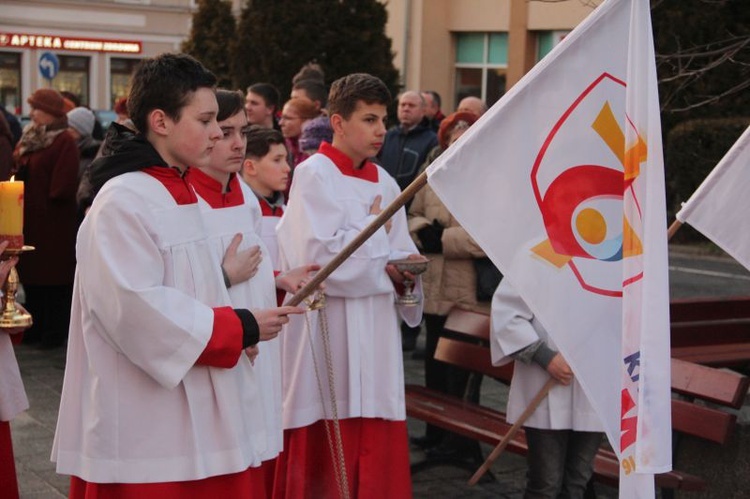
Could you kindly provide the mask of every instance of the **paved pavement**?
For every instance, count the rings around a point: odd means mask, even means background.
[[[21,345],[15,350],[30,403],[30,409],[13,420],[11,426],[21,495],[21,499],[50,499],[67,497],[69,477],[56,474],[50,455],[62,386],[65,361],[65,350],[44,351],[25,345]],[[466,483],[472,471],[448,465],[430,467],[413,474],[414,498],[521,499],[524,484],[525,464],[524,459],[509,452],[498,460],[493,467],[494,480],[484,479],[477,486],[469,488]],[[485,381],[483,385],[482,402],[504,410],[507,399],[507,389],[494,381]],[[423,383],[422,361],[413,360],[408,352],[404,357],[406,382],[411,383]],[[424,423],[410,419],[408,423],[410,435],[421,435],[424,431]],[[424,458],[423,452],[416,448],[412,448],[412,463],[421,462]],[[601,488],[602,497],[616,497],[616,491]],[[491,449],[485,445],[484,454],[488,454]],[[425,337],[421,333],[420,342]]]
[[[57,475],[49,458],[56,422],[65,364],[65,350],[43,351],[22,344],[16,352],[31,408],[12,421],[12,431],[21,495],[25,499],[48,499],[67,497],[68,477]],[[413,479],[415,498],[491,498],[514,499],[521,498],[524,484],[525,460],[507,452],[493,466],[494,480],[485,480],[471,489],[465,484],[472,472],[460,468],[448,466],[432,467],[414,474]],[[707,277],[718,281],[714,283],[707,282],[705,272],[696,274],[690,270],[697,261],[695,255],[682,255],[683,260],[672,259],[673,297],[722,294],[727,295],[750,295],[750,279],[747,272],[736,264],[722,259],[717,260],[720,269],[711,268]],[[484,381],[482,392],[482,402],[504,410],[508,389],[492,381]],[[421,383],[423,379],[422,361],[412,360],[410,354],[404,354],[406,383]],[[421,435],[424,430],[423,423],[409,420],[410,435]],[[702,282],[693,290],[679,280],[693,275]],[[616,497],[616,490],[602,487],[596,490],[600,497]],[[412,449],[412,463],[423,461],[424,455],[420,450]],[[750,418],[746,407],[742,418],[747,425]],[[484,446],[485,455],[491,450]]]

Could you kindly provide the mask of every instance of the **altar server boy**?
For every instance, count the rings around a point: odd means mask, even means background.
[[[304,498],[339,497],[339,487],[348,487],[352,498],[411,498],[399,315],[410,325],[420,324],[422,307],[396,307],[395,302],[404,278],[389,261],[406,257],[421,258],[408,233],[405,214],[403,208],[327,278],[325,318],[319,320],[318,312],[309,312],[307,320],[299,315],[292,318],[281,338],[284,394],[285,449],[279,460],[274,494],[280,498]],[[323,265],[330,261],[400,193],[398,186],[386,171],[368,160],[380,150],[385,134],[386,107],[392,97],[382,81],[368,74],[352,74],[333,82],[329,98],[330,121],[334,132],[333,143],[322,143],[319,151],[296,168],[288,206],[277,230],[282,270],[311,262]]]
[[[173,498],[252,497],[249,468],[260,465],[267,442],[260,397],[246,349],[277,335],[290,310],[278,309],[273,317],[260,321],[246,308],[232,308],[222,269],[207,243],[207,232],[195,192],[184,177],[189,166],[206,166],[222,131],[217,124],[216,77],[193,58],[182,54],[166,54],[142,61],[134,74],[128,102],[129,113],[138,133],[113,123],[106,139],[104,157],[92,166],[92,181],[98,193],[78,235],[76,276],[65,377],[52,456],[59,473],[72,475],[70,497]]]

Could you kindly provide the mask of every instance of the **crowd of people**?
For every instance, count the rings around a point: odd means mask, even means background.
[[[0,115],[0,181],[12,175],[26,183],[24,237],[37,251],[0,265],[0,279],[17,262],[34,325],[23,333],[23,341],[47,348],[67,347],[66,371],[52,457],[60,474],[71,475],[70,498],[141,497],[408,498],[412,496],[403,383],[403,351],[412,351],[424,360],[426,386],[460,396],[466,391],[467,376],[432,359],[449,310],[455,306],[490,312],[492,293],[502,277],[496,272],[490,294],[477,285],[489,259],[428,186],[421,190],[326,279],[316,292],[324,307],[283,305],[379,215],[430,164],[487,111],[479,97],[465,97],[454,112],[444,116],[437,91],[404,90],[397,98],[397,125],[386,129],[391,94],[381,79],[362,73],[347,75],[327,86],[322,67],[309,63],[293,78],[291,95],[284,102],[274,84],[258,82],[242,92],[216,88],[216,77],[187,55],[166,54],[143,61],[134,73],[127,101],[117,102],[118,119],[99,140],[94,113],[53,89],[39,89],[29,97],[32,123],[17,138],[10,123]],[[495,293],[494,349],[527,364],[534,376],[551,375],[561,382],[555,399],[572,400],[565,386],[574,383],[570,368],[506,282]],[[565,446],[552,458],[544,451],[560,433],[600,430],[593,422],[561,417],[562,427],[541,416],[534,426],[552,434],[531,432],[528,497],[577,496],[591,459],[586,454],[569,478]],[[18,377],[4,376],[0,388],[0,443],[10,442],[8,420],[27,406]],[[413,435],[410,442],[439,457],[460,451],[460,439],[429,426],[424,435]],[[12,451],[0,456],[0,482],[15,490]],[[416,277],[390,262],[402,259],[429,260],[427,273]],[[416,306],[398,303],[406,280],[414,281],[421,303]],[[1,334],[0,354],[13,357],[7,334]],[[425,351],[415,350],[424,315]],[[9,379],[17,396],[5,411]],[[599,433],[592,433],[586,446],[598,445]],[[565,473],[549,472],[560,464]]]

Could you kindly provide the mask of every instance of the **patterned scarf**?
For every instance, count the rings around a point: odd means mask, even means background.
[[[47,125],[35,125],[33,122],[26,126],[14,152],[14,160],[19,161],[21,157],[29,153],[49,147],[58,135],[66,131],[67,127],[67,123],[63,120]]]

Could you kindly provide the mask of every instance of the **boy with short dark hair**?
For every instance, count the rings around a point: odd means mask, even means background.
[[[293,318],[282,338],[285,446],[278,463],[275,497],[296,498],[338,497],[340,489],[348,486],[351,498],[409,498],[411,493],[399,321],[399,314],[412,326],[421,321],[421,306],[405,307],[394,303],[404,278],[389,261],[412,256],[420,258],[408,232],[403,208],[326,279],[326,314],[321,322],[314,311],[308,319]],[[352,74],[334,82],[328,99],[334,143],[323,142],[318,152],[296,168],[287,210],[277,229],[282,269],[297,267],[301,262],[328,263],[378,215],[384,205],[396,198],[400,190],[388,173],[370,161],[382,145],[390,93],[380,79],[367,74]]]
[[[276,233],[276,227],[284,213],[285,205],[284,191],[288,185],[288,181],[291,170],[288,160],[288,156],[283,135],[279,131],[254,125],[246,131],[247,141],[247,147],[241,173],[242,178],[250,187],[259,201],[263,218],[262,220],[261,237],[270,253],[274,270],[280,271],[278,245]]]
[[[52,457],[59,473],[72,475],[70,497],[159,497],[163,499],[186,497],[251,497],[248,468],[259,465],[267,442],[264,424],[254,424],[263,416],[258,407],[260,399],[249,358],[242,352],[262,340],[275,338],[286,319],[283,311],[261,319],[245,309],[233,309],[226,285],[247,278],[240,267],[226,261],[227,283],[206,239],[207,233],[195,192],[184,177],[189,166],[207,166],[213,149],[223,132],[218,126],[214,76],[192,57],[179,54],[166,54],[143,61],[134,74],[129,101],[130,112],[140,134],[114,123],[109,130],[104,156],[92,165],[92,179],[98,194],[78,234],[76,278],[65,377]]]

